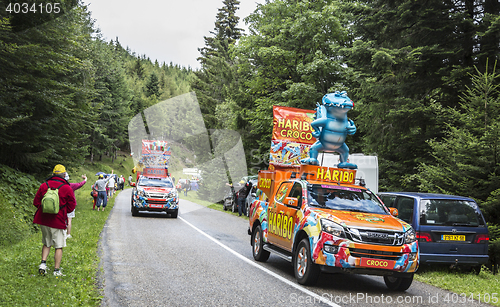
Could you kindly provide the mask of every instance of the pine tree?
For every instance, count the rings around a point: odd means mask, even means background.
[[[159,80],[155,73],[152,73],[146,85],[145,90],[146,96],[149,97],[153,95],[155,95],[155,97],[159,98],[160,94]]]
[[[192,86],[196,93],[205,122],[208,128],[215,128],[220,127],[216,115],[216,108],[226,100],[229,94],[228,89],[231,83],[235,82],[234,77],[234,63],[230,53],[230,48],[242,36],[242,30],[236,27],[240,18],[236,14],[240,2],[237,0],[223,0],[224,6],[218,10],[216,18],[214,30],[210,32],[214,37],[204,37],[205,43],[205,47],[199,49],[201,55],[198,59],[201,64],[201,69],[195,73],[196,78]]]

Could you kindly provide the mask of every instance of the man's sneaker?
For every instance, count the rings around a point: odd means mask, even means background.
[[[62,272],[61,270],[54,270],[53,275],[56,276],[65,276]]]
[[[47,270],[47,268],[46,263],[41,263],[39,266],[39,272],[41,275],[45,275]]]

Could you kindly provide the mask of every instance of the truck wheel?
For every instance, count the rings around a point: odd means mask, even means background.
[[[238,211],[237,206],[237,201],[232,201],[232,212],[234,213]]]
[[[132,205],[131,208],[132,216],[137,216],[139,211]]]
[[[295,252],[293,264],[294,264],[294,272],[298,283],[304,285],[312,285],[316,283],[319,277],[320,271],[320,267],[312,261],[309,241],[306,237],[299,242],[299,243]]]
[[[412,273],[410,277],[402,277],[384,276],[384,281],[386,285],[389,290],[398,291],[404,291],[408,289],[412,283],[413,279],[413,275]]]
[[[176,211],[171,212],[171,214],[170,214],[172,218],[177,218],[178,214],[178,209],[174,210]]]
[[[229,206],[230,208],[231,204],[231,203],[229,199],[225,199],[224,202],[223,207],[224,211],[227,211],[228,209]]]
[[[264,262],[267,261],[271,253],[263,249],[263,245],[264,245],[263,239],[262,230],[260,225],[258,225],[252,234],[252,252],[253,256],[256,261]]]

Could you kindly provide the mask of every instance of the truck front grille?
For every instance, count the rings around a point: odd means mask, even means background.
[[[350,253],[353,257],[364,258],[371,258],[387,260],[395,260],[399,259],[402,255],[402,253],[398,252],[389,252],[385,251],[371,250],[355,248],[349,248]]]
[[[356,242],[384,245],[393,245],[398,246],[403,245],[404,241],[404,232],[383,231],[367,229],[348,228],[348,233],[351,238],[350,239]]]

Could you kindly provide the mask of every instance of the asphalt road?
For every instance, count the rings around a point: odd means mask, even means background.
[[[251,252],[250,237],[247,233],[248,221],[225,213],[209,209],[182,199],[178,219],[166,217],[165,213],[143,213],[133,218],[130,211],[131,188],[119,193],[102,234],[100,250],[104,293],[103,306],[437,306],[487,306],[440,289],[415,281],[406,292],[392,292],[387,290],[382,277],[361,275],[333,274],[322,274],[317,285],[313,287],[304,287],[296,283],[291,264],[272,254],[266,264],[254,261]]]

